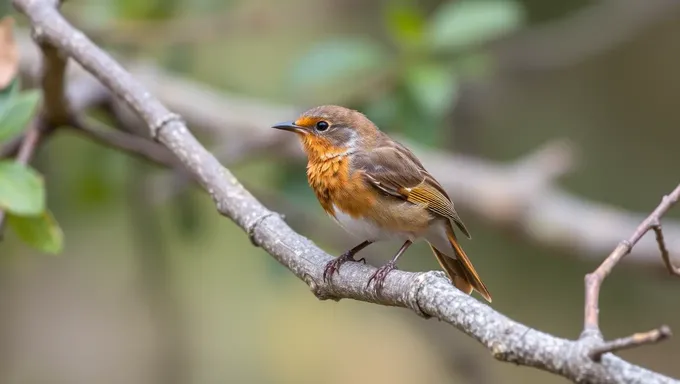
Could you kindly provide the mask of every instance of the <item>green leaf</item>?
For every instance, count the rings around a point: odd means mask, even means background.
[[[420,45],[423,41],[426,20],[420,9],[410,2],[408,4],[391,2],[386,8],[386,18],[388,29],[390,33],[396,42],[407,47]]]
[[[293,68],[290,79],[293,86],[300,88],[313,88],[322,87],[353,79],[356,75],[379,69],[385,60],[385,54],[379,45],[371,40],[353,39],[335,39],[337,40],[326,41],[313,46],[305,53],[300,56]]]
[[[19,77],[15,77],[7,86],[0,91],[0,121],[2,120],[5,114],[5,111],[9,109],[9,105],[19,92],[20,86],[20,81]],[[2,126],[0,124],[0,131],[2,130]],[[1,138],[0,142],[2,142]]]
[[[17,75],[6,87],[0,90],[0,110],[3,110],[5,105],[8,100],[19,92],[20,86],[20,79]]]
[[[30,90],[18,94],[10,98],[4,103],[4,107],[0,112],[0,142],[8,139],[22,132],[27,126],[35,111],[40,99],[40,93],[36,90]]]
[[[75,200],[75,205],[83,209],[91,209],[100,208],[114,201],[125,193],[125,185],[129,176],[129,159],[117,152],[108,149],[104,150],[92,145],[80,148],[80,155],[92,160],[85,162],[80,161],[70,165],[68,172],[62,172],[62,179],[65,185],[64,189],[71,199]]]
[[[454,105],[458,91],[459,83],[454,71],[442,65],[430,64],[422,64],[409,68],[405,74],[404,84],[422,112],[435,118],[440,118]]]
[[[429,27],[428,39],[432,47],[436,49],[454,50],[481,43],[499,37],[520,26],[524,19],[523,11],[520,4],[512,0],[462,0],[458,1],[450,1],[440,7],[435,14]]]
[[[32,217],[12,215],[8,215],[8,224],[21,240],[39,250],[43,252],[54,254],[60,253],[63,248],[63,233],[59,225],[50,211],[46,210],[42,214]]]
[[[45,208],[45,199],[44,182],[42,176],[32,168],[13,161],[0,161],[0,208],[16,215],[29,216],[39,215]]]

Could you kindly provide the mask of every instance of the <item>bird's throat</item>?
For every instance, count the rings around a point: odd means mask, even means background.
[[[342,157],[348,155],[350,152],[348,148],[344,147],[339,147],[334,145],[324,138],[309,134],[308,134],[301,137],[303,148],[307,156],[310,163],[322,162],[332,160],[338,157]]]

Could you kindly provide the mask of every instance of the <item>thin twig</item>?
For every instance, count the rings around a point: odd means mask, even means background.
[[[30,162],[33,157],[35,153],[41,137],[45,129],[45,122],[41,119],[37,119],[33,124],[33,125],[26,134],[21,146],[19,149],[16,161],[21,164],[26,165]]]
[[[23,142],[25,134],[23,134],[13,138],[4,144],[0,149],[0,159],[10,158],[16,156]]]
[[[657,207],[636,229],[629,239],[622,241],[615,249],[602,263],[596,270],[585,277],[585,283],[586,291],[585,302],[584,333],[600,333],[598,316],[599,308],[599,294],[602,283],[624,256],[630,253],[631,250],[644,234],[656,226],[660,232],[660,227],[659,223],[661,218],[680,198],[680,184],[669,195],[664,197],[661,202]],[[670,259],[662,238],[657,235],[658,244],[665,262],[670,263]]]
[[[595,362],[600,362],[603,354],[632,348],[644,345],[656,343],[670,338],[672,334],[671,330],[668,326],[664,325],[656,329],[647,332],[637,333],[627,337],[609,341],[597,347],[593,348],[589,355]]]
[[[656,241],[657,241],[662,258],[670,274],[680,276],[680,267],[674,266],[670,258],[670,254],[666,246],[663,233],[662,227],[660,222],[653,224],[652,228],[655,233]]]
[[[112,129],[92,119],[87,119],[80,116],[76,116],[71,121],[70,126],[74,131],[87,137],[103,145],[125,151],[142,159],[151,161],[159,165],[167,167],[174,168],[179,165],[174,156],[164,147],[153,141],[124,132]]]
[[[42,75],[40,84],[43,91],[43,109],[44,119],[52,126],[56,127],[67,123],[71,114],[70,107],[65,94],[66,85],[66,71],[68,62],[55,47],[48,44],[39,44],[44,58],[43,62]]]
[[[668,196],[664,196],[661,203],[657,207],[637,228],[629,239],[622,241],[593,273],[586,275],[585,282],[586,293],[585,302],[584,328],[581,338],[587,338],[594,337],[598,339],[602,338],[599,322],[599,295],[603,281],[611,273],[613,269],[632,249],[642,236],[651,230],[655,232],[658,245],[662,258],[669,271],[673,274],[679,275],[671,262],[664,240],[660,222],[661,218],[680,198],[680,183]],[[614,351],[665,340],[671,336],[670,327],[663,326],[658,329],[649,332],[635,334],[631,336],[604,343],[593,348],[589,354],[594,361],[599,362],[603,354]]]

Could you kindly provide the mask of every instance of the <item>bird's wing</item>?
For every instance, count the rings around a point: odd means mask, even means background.
[[[443,188],[429,173],[411,151],[399,143],[389,140],[384,145],[356,156],[354,160],[354,166],[363,172],[367,182],[380,191],[412,203],[426,206],[431,213],[444,217],[454,222],[459,229],[470,239],[470,234],[455,210],[453,204]]]

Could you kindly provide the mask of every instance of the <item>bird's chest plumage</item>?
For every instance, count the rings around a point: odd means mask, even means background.
[[[416,233],[426,229],[429,223],[430,217],[423,208],[414,205],[408,202],[389,197],[383,196],[366,182],[360,171],[352,172],[349,158],[344,156],[327,159],[309,161],[307,168],[308,181],[324,210],[332,217],[348,232],[360,238],[374,241],[393,238],[416,238]]]
[[[359,215],[364,207],[359,206],[359,202],[355,194],[360,191],[363,183],[350,175],[349,163],[349,159],[340,156],[327,159],[321,159],[308,162],[307,171],[308,181],[315,193],[324,210],[333,217],[337,208]]]

